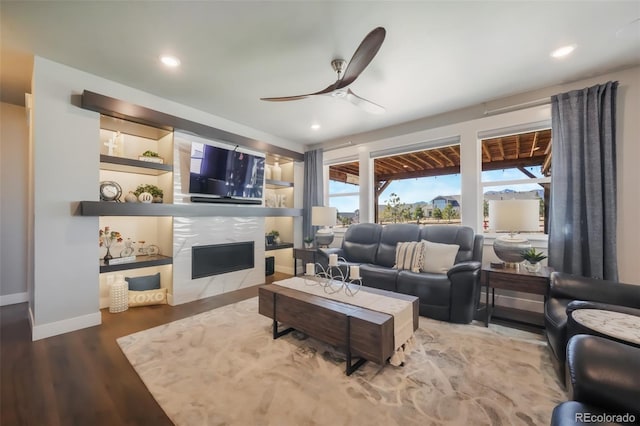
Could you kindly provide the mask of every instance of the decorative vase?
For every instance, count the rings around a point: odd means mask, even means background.
[[[265,179],[270,180],[272,179],[272,173],[271,166],[267,165],[265,165],[264,174]]]
[[[125,202],[133,203],[138,202],[138,198],[136,196],[133,192],[134,191],[129,191],[129,192],[125,197]]]
[[[313,242],[305,242],[304,245],[306,249],[310,249],[313,248]]]
[[[532,263],[527,260],[526,259],[523,263],[525,268],[528,272],[534,273],[539,271],[541,269],[541,265],[540,262],[538,262]]]
[[[153,203],[163,203],[163,198],[159,196],[154,196],[152,200]]]
[[[113,257],[110,252],[110,248],[111,247],[107,246],[107,250],[106,254],[103,259],[104,260],[107,265],[110,259],[111,260]]]
[[[282,180],[282,171],[280,167],[278,162],[275,162],[273,167],[271,171],[272,179],[275,180],[279,181]]]

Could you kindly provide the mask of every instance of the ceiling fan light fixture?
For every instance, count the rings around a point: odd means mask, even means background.
[[[173,56],[169,55],[164,55],[160,56],[160,61],[166,66],[171,68],[175,68],[179,66],[180,66],[181,62],[179,59]]]
[[[569,45],[561,47],[551,52],[551,56],[558,59],[563,58],[567,56],[573,52],[576,48],[576,44],[571,44],[573,45]]]
[[[319,130],[321,126],[319,124],[315,123],[310,126],[311,128],[311,130]]]
[[[264,97],[259,99],[265,101],[276,102],[291,101],[303,99],[313,96],[322,95],[346,100],[368,112],[376,114],[383,113],[385,108],[356,95],[348,88],[359,76],[374,58],[381,46],[386,36],[386,30],[382,27],[378,27],[367,34],[356,50],[349,62],[343,59],[338,58],[331,61],[331,66],[338,75],[337,80],[333,83],[319,91],[300,95],[279,97]]]

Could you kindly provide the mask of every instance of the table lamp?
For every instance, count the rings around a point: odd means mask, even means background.
[[[334,234],[330,227],[336,225],[337,212],[336,208],[332,207],[312,206],[312,216],[311,220],[312,226],[319,226],[323,227],[317,231],[315,236],[316,242],[319,247],[328,247],[333,242]]]
[[[507,267],[514,267],[524,260],[523,253],[527,249],[531,248],[531,244],[527,238],[517,233],[520,232],[539,232],[539,199],[512,199],[510,200],[489,200],[489,228],[497,233],[502,232],[508,232],[509,234],[496,237],[493,246],[496,256],[505,263]]]

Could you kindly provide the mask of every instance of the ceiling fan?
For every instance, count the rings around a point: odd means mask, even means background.
[[[358,96],[347,87],[353,83],[373,59],[382,45],[386,35],[386,30],[382,27],[377,27],[368,34],[363,40],[359,46],[348,64],[344,59],[335,59],[331,61],[331,66],[338,75],[336,82],[317,92],[301,95],[281,97],[276,97],[260,98],[261,100],[278,102],[285,101],[290,101],[302,99],[316,95],[328,95],[346,100],[370,113],[380,114],[385,112],[385,108],[368,100]]]

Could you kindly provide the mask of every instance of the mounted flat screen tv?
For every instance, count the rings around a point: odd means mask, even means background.
[[[202,195],[214,202],[216,198],[242,201],[246,200],[261,201],[263,197],[264,174],[265,158],[260,156],[243,152],[237,149],[233,150],[197,142],[191,142],[189,194]]]

